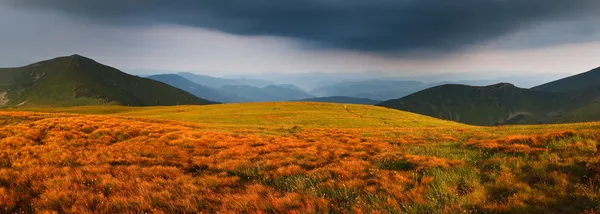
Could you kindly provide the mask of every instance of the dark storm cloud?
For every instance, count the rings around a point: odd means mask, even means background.
[[[137,25],[141,24],[172,23],[213,29],[241,35],[260,35],[281,36],[297,39],[319,47],[326,47],[375,52],[405,52],[419,50],[442,52],[454,50],[487,41],[543,23],[553,21],[575,20],[595,15],[600,9],[600,1],[594,0],[289,0],[112,0],[0,0],[18,8],[51,9],[86,19],[113,24],[126,24]]]

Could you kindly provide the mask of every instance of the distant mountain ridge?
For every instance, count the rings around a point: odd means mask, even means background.
[[[361,98],[365,98],[375,100],[385,100],[397,98],[405,96],[429,87],[427,84],[415,81],[393,80],[365,80],[367,81],[345,82],[329,85],[311,90],[310,93],[319,96],[327,97],[328,96],[341,96]]]
[[[162,82],[181,89],[186,91],[196,96],[207,100],[224,103],[234,102],[238,102],[244,99],[243,98],[235,95],[229,94],[224,93],[216,89],[198,84],[195,83],[185,78],[175,74],[162,74],[149,76],[147,78]]]
[[[262,87],[258,87],[247,85],[226,85],[216,88],[214,88],[198,84],[176,74],[162,74],[149,76],[148,78],[156,80],[187,91],[199,97],[209,100],[226,103],[237,102],[256,102],[279,101],[288,101],[292,100],[310,98],[315,97],[312,95],[307,93],[297,86],[289,84],[277,85],[269,85]]]
[[[186,72],[181,72],[176,74],[187,79],[197,84],[210,87],[216,89],[224,86],[233,85],[246,85],[256,87],[264,87],[270,85],[274,85],[275,83],[268,81],[258,79],[240,78],[221,78],[204,75],[197,74]]]
[[[485,86],[500,83],[496,80],[471,80],[451,81],[447,81],[428,83],[410,80],[390,80],[376,79],[374,80],[355,81],[349,82],[343,82],[324,86],[311,90],[310,93],[319,96],[344,96],[362,98],[366,98],[376,100],[384,100],[397,99],[431,87],[448,84],[457,84],[475,86]]]
[[[294,86],[286,85],[270,85],[262,88],[258,87],[243,85],[228,85],[221,87],[217,89],[223,93],[234,94],[238,96],[243,97],[245,102],[257,102],[280,101],[286,101],[302,99],[311,98],[316,97]]]
[[[404,79],[398,77],[388,76],[384,73],[372,75],[367,75],[363,73],[339,76],[343,74],[338,73],[336,79],[334,73],[319,73],[281,74],[274,74],[270,77],[257,75],[266,78],[277,79],[282,82],[303,82],[310,81],[312,85],[322,85],[307,91],[293,84],[278,84],[268,81],[257,79],[240,78],[240,76],[234,77],[222,78],[184,72],[177,74],[195,83],[219,90],[221,88],[231,88],[226,86],[251,86],[257,88],[261,88],[271,85],[292,88],[299,91],[303,91],[316,97],[345,97],[364,98],[374,100],[387,100],[400,98],[428,88],[446,84],[462,84],[474,86],[485,86],[494,84],[501,82],[502,78],[496,79],[468,80],[445,81],[424,83],[419,81],[410,80],[410,78]],[[531,87],[533,76],[515,76],[513,77],[504,77],[512,83],[515,82],[527,87]],[[260,94],[259,90],[248,88],[259,94],[250,95],[255,98],[247,99],[236,99],[240,102],[246,102],[260,100],[272,100],[273,98],[264,98],[258,99]],[[539,77],[544,80],[552,80],[552,77],[560,78],[564,75],[556,74],[552,75],[546,74]],[[230,102],[231,99],[219,99],[223,102]],[[423,77],[415,76],[414,78],[425,78]],[[238,91],[232,93],[242,93]]]
[[[136,106],[171,105],[198,104],[211,104],[212,102],[201,99],[187,92],[160,82],[127,74],[116,69],[99,63],[91,59],[78,55],[60,57],[17,68],[0,68],[0,106],[8,107],[21,106],[68,106],[116,104]]]

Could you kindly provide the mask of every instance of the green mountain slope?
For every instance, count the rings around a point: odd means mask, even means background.
[[[566,92],[583,91],[595,88],[600,86],[600,67],[590,71],[558,80],[538,86],[532,88],[532,90],[540,91],[555,92]]]
[[[378,105],[460,122],[479,125],[516,124],[549,123],[600,121],[600,67],[590,71],[558,80],[529,89],[518,88],[510,84],[499,84],[483,87],[477,87],[461,85],[444,85],[427,89],[402,98],[386,101]]]
[[[308,102],[317,102],[334,103],[338,103],[357,104],[374,105],[381,102],[381,101],[364,98],[359,98],[343,96],[333,96],[329,97],[323,97],[311,98],[299,100],[297,101]]]
[[[147,78],[162,82],[181,89],[186,91],[198,97],[209,100],[222,103],[237,102],[244,100],[243,98],[234,95],[223,93],[216,89],[198,84],[195,83],[187,79],[175,74],[162,74],[149,76]]]
[[[555,118],[552,122],[559,123],[582,122],[600,121],[600,102],[595,102],[572,110],[571,110],[560,115]]]
[[[160,82],[126,74],[114,68],[100,64],[93,60],[77,55],[65,57],[60,57],[18,68],[8,68],[0,69],[0,105],[5,107],[16,106],[68,106],[114,104],[137,106],[171,105],[186,104],[209,104],[213,102],[201,99],[189,93]]]
[[[530,123],[541,123],[551,119],[562,107],[565,94],[548,92],[540,92],[519,88],[507,83],[503,83],[495,85],[480,87],[461,85],[443,85],[424,90],[400,99],[390,100],[377,105],[403,110],[444,119],[452,120],[470,124],[481,125],[513,124]]]

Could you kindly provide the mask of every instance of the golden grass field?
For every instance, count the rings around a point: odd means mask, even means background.
[[[245,213],[490,213],[505,212],[528,213],[593,213],[600,208],[600,157],[597,150],[600,139],[600,123],[488,127],[469,126],[404,112],[372,106],[334,104],[298,103],[261,103],[139,108],[114,106],[34,109],[7,109],[0,112],[0,213]]]

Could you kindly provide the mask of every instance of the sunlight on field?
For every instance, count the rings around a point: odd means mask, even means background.
[[[221,125],[226,124],[244,126],[272,126],[288,125],[325,128],[325,127],[340,128],[381,127],[416,127],[463,126],[460,124],[448,121],[444,121],[429,117],[385,108],[365,105],[318,103],[279,102],[273,103],[259,103],[227,104],[199,106],[153,107],[94,106],[81,107],[28,109],[29,111],[74,113],[83,114],[95,114],[132,117],[141,117],[185,121],[198,123],[217,124]]]
[[[475,127],[372,106],[348,105],[348,111],[340,104],[293,103],[259,103],[198,106],[135,108],[113,106],[42,109],[0,112],[0,212],[100,212],[104,213],[139,212],[193,213],[198,211],[250,213],[255,212],[283,213],[288,212],[324,213],[333,212],[435,213],[478,212],[563,212],[574,213],[590,211],[600,206],[600,159],[597,155],[600,138],[600,123],[531,126]]]

